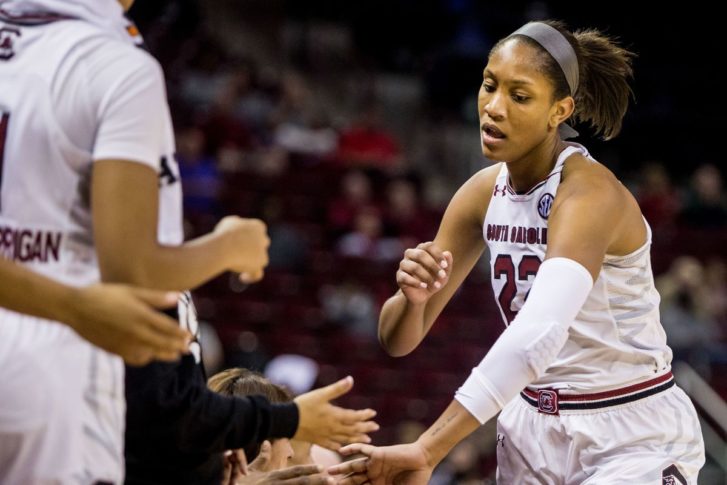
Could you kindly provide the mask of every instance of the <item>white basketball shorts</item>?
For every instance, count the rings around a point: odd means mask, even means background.
[[[518,484],[607,485],[697,485],[697,474],[705,462],[704,445],[696,411],[687,395],[674,384],[673,376],[669,373],[641,384],[596,394],[560,394],[553,390],[526,390],[505,406],[498,419],[497,452],[497,483],[501,485]]]
[[[123,363],[121,359],[95,347],[83,340],[69,328],[63,325],[19,314],[0,308],[0,483],[7,485],[65,484],[122,483],[124,475],[123,442],[125,412]]]

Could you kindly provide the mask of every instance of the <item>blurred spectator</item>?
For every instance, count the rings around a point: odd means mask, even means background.
[[[314,119],[316,114],[320,112],[320,108],[317,104],[312,91],[305,79],[301,74],[292,71],[288,71],[283,74],[280,85],[280,95],[277,106],[272,114],[270,121],[273,127],[277,126],[283,123],[294,123],[300,125],[305,125],[307,120]]]
[[[680,208],[680,197],[678,192],[673,186],[668,173],[662,164],[655,162],[650,162],[642,169],[640,180],[636,195],[643,214],[653,229],[670,226],[676,221]]]
[[[415,184],[411,181],[404,178],[396,178],[389,182],[386,193],[387,201],[385,216],[386,233],[391,236],[399,238],[403,247],[413,247],[420,242],[433,239],[434,233],[434,221],[439,219],[429,217],[421,205]]]
[[[176,136],[177,144],[177,156],[182,180],[185,215],[193,217],[210,215],[217,219],[219,214],[218,199],[220,194],[221,184],[220,176],[215,160],[204,153],[205,141],[205,134],[200,128],[190,127],[179,131]]]
[[[234,108],[235,116],[244,122],[259,138],[264,139],[264,130],[268,128],[268,124],[275,108],[275,102],[269,90],[262,89],[259,85],[258,73],[255,64],[251,61],[242,61],[236,67],[232,75],[233,81],[237,94],[237,102]]]
[[[727,264],[724,259],[714,258],[708,262],[705,268],[705,284],[708,296],[708,312],[720,325],[724,334],[727,329]]]
[[[268,251],[270,268],[275,269],[296,270],[300,271],[306,265],[308,254],[308,244],[305,238],[296,227],[285,221],[284,210],[281,200],[276,197],[270,197],[264,203],[262,218],[268,226],[268,234],[271,240]]]
[[[257,144],[252,132],[244,121],[238,117],[235,108],[238,104],[239,98],[237,79],[233,76],[226,76],[217,90],[211,108],[204,118],[202,127],[207,138],[206,153],[216,153],[223,148],[244,151],[251,151]]]
[[[722,361],[727,354],[724,346],[720,341],[723,335],[709,311],[709,289],[706,281],[704,268],[698,260],[690,256],[682,256],[675,260],[667,273],[658,278],[656,282],[661,298],[661,321],[667,335],[667,341],[674,353],[675,359],[687,361],[705,376],[709,375],[711,362]]]
[[[369,105],[364,108],[359,117],[353,125],[341,133],[339,144],[338,157],[344,164],[354,167],[366,167],[389,171],[399,169],[403,164],[404,158],[396,138],[382,126],[380,110],[376,105]]]
[[[340,255],[364,258],[380,261],[393,261],[401,258],[404,248],[399,240],[395,238],[383,237],[383,223],[380,212],[377,208],[369,206],[360,210],[356,216],[353,230],[341,237],[337,244],[337,251]]]
[[[346,173],[341,182],[340,191],[340,195],[331,202],[328,208],[327,221],[327,226],[334,237],[340,236],[342,234],[349,231],[353,228],[355,219],[360,209],[373,203],[371,182],[365,173],[356,170]]]
[[[322,111],[318,111],[308,116],[303,122],[285,121],[276,128],[274,136],[274,141],[276,145],[286,149],[292,153],[322,159],[332,156],[338,146],[338,134],[331,126],[327,115]]]
[[[349,280],[341,284],[327,285],[321,288],[319,300],[321,301],[326,319],[343,327],[352,333],[376,339],[378,328],[378,307],[374,298],[364,287],[353,281]]]
[[[715,229],[727,227],[727,200],[724,195],[722,176],[718,168],[713,165],[706,164],[697,168],[693,175],[690,189],[688,193],[684,209],[681,216],[684,223],[695,228]]]

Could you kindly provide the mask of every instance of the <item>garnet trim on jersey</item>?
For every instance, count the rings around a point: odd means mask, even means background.
[[[522,196],[526,196],[530,195],[536,191],[540,188],[552,177],[556,175],[560,175],[562,170],[558,170],[558,171],[550,173],[547,177],[538,183],[526,192],[524,193],[518,193],[511,187],[509,177],[509,175],[506,179],[506,184],[505,188],[511,195]]]
[[[529,389],[523,390],[520,395],[527,403],[536,408],[540,409],[539,403],[540,392],[546,391],[556,396],[556,407],[557,411],[598,409],[632,402],[661,392],[674,386],[673,374],[669,372],[663,376],[630,386],[605,392],[588,394],[559,394],[556,390],[550,389],[537,391]],[[555,413],[544,411],[550,415]]]
[[[33,13],[18,15],[14,15],[0,8],[0,21],[16,25],[29,26],[43,25],[60,20],[68,20],[73,19],[73,17],[51,13]]]

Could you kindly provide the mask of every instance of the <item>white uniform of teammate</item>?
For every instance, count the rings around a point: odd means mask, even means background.
[[[704,461],[704,450],[698,418],[689,398],[674,383],[670,370],[672,354],[659,319],[659,296],[654,286],[650,260],[651,232],[647,225],[647,242],[640,248],[626,256],[606,255],[599,276],[570,329],[568,341],[543,376],[505,407],[498,419],[498,483],[597,484],[696,483],[696,476]],[[516,194],[509,185],[507,165],[502,164],[484,221],[483,234],[490,250],[492,286],[503,317],[508,324],[522,307],[547,248],[548,216],[559,186],[564,162],[572,154],[579,153],[595,162],[584,147],[575,143],[568,143],[548,177],[525,194]]]
[[[73,285],[86,285],[100,280],[93,243],[89,195],[92,160],[104,159],[128,160],[148,165],[159,173],[160,192],[159,241],[165,244],[182,243],[181,194],[178,169],[174,160],[173,134],[161,69],[151,56],[134,46],[134,39],[125,31],[122,7],[114,0],[86,1],[86,11],[101,19],[98,23],[44,14],[15,15],[0,9],[0,253],[49,277]],[[69,327],[0,309],[0,483],[5,485],[43,483],[82,484],[101,482],[121,483],[123,479],[123,438],[125,411],[123,361],[81,340]],[[119,29],[109,29],[99,24],[117,25]]]

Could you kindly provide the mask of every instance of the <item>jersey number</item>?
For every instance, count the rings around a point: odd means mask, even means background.
[[[4,152],[10,114],[9,113],[0,111],[0,190],[2,186],[3,172]],[[0,209],[1,211],[1,204]]]
[[[493,275],[495,279],[500,279],[504,276],[505,282],[498,296],[498,301],[508,323],[511,323],[517,314],[517,311],[512,310],[511,305],[517,293],[516,277],[518,281],[527,281],[530,276],[535,276],[541,264],[541,260],[537,256],[531,255],[524,255],[521,260],[516,271],[512,256],[500,254],[497,257],[494,264],[494,271]]]

